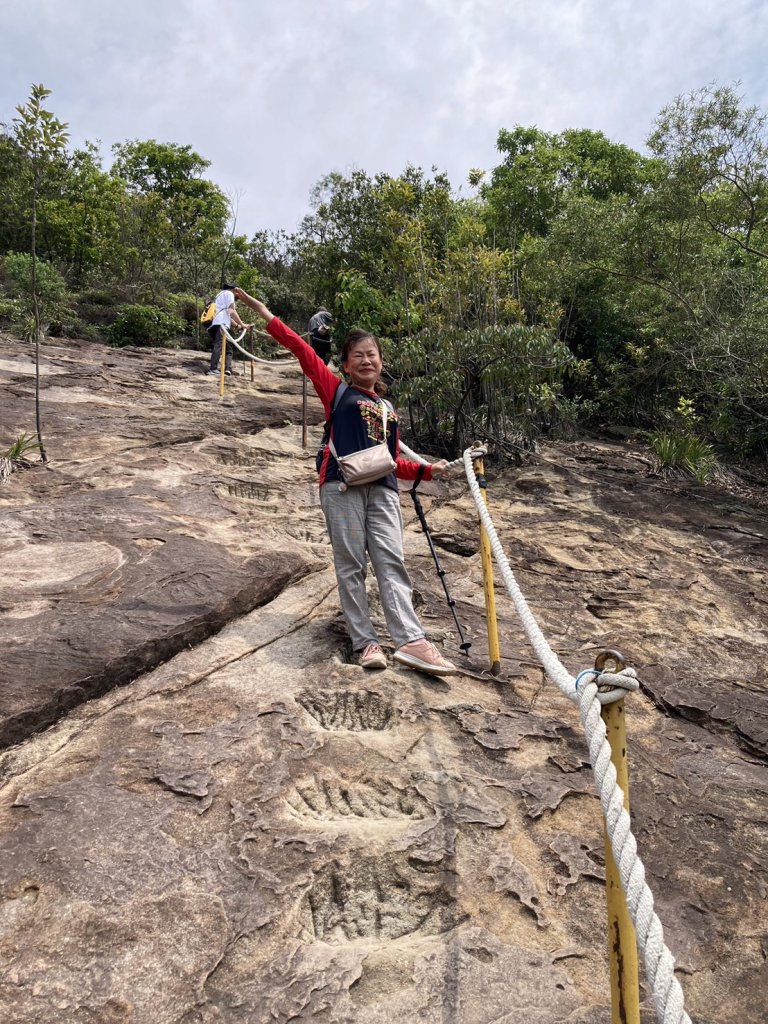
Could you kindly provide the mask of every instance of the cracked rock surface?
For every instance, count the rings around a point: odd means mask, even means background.
[[[488,676],[477,518],[463,478],[424,487],[425,508],[471,650],[464,659],[426,543],[404,494],[407,559],[426,631],[463,669],[441,681],[399,667],[368,673],[350,662],[312,466],[322,411],[310,400],[310,447],[301,448],[301,379],[296,366],[267,367],[230,380],[223,400],[198,353],[110,349],[74,343],[43,346],[43,421],[51,468],[16,472],[0,488],[0,740],[0,1017],[11,1024],[288,1024],[411,1024],[609,1024],[602,815],[577,710],[542,676],[496,573],[502,672]],[[488,476],[491,513],[519,584],[552,647],[571,673],[590,666],[600,649],[619,647],[638,671],[643,690],[626,700],[633,830],[694,1024],[762,1024],[768,1017],[768,697],[764,664],[768,524],[761,507],[713,488],[674,485],[649,478],[643,461],[628,446],[583,443],[552,447],[526,467]],[[33,368],[27,347],[0,336],[0,429],[9,442],[33,423]],[[370,597],[385,649],[391,651],[374,582]],[[656,1019],[641,968],[642,1024]]]

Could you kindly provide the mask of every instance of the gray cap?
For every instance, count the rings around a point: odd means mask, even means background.
[[[321,308],[314,314],[310,320],[310,329],[320,326],[328,326],[335,320],[331,313],[326,310]]]

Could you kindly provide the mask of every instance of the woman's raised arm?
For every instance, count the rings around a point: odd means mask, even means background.
[[[264,303],[254,298],[239,287],[234,287],[233,292],[234,296],[252,309],[268,324],[275,317]]]
[[[310,380],[323,404],[326,417],[330,416],[334,396],[340,382],[338,377],[333,374],[309,345],[270,311],[264,303],[254,298],[240,288],[235,288],[234,293],[236,297],[256,312],[266,323],[268,332],[272,338],[296,356],[303,371]]]

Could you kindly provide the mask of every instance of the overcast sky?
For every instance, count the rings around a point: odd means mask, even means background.
[[[596,128],[613,140],[641,149],[658,111],[677,96],[713,82],[739,86],[747,102],[768,109],[768,3],[764,0],[481,0],[17,0],[0,0],[3,39],[0,54],[0,121],[8,122],[35,82],[53,90],[47,107],[69,124],[72,144],[98,140],[107,165],[112,143],[139,138],[190,145],[210,162],[209,177],[239,202],[238,230],[250,235],[261,228],[294,230],[308,209],[311,187],[330,170],[398,173],[409,163],[446,171],[454,187],[465,186],[470,167],[491,168],[497,161],[495,145],[498,129],[530,124],[552,133],[568,128]]]

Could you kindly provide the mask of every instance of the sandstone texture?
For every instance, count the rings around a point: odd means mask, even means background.
[[[363,1024],[608,1024],[611,1019],[605,912],[602,816],[577,709],[544,677],[496,570],[502,671],[489,675],[477,515],[463,475],[422,487],[425,510],[471,650],[466,658],[408,494],[402,494],[408,564],[425,630],[461,666],[459,675],[439,681],[399,667],[368,674],[353,663],[341,620],[313,465],[322,409],[311,396],[309,446],[301,447],[301,377],[296,365],[264,366],[229,379],[223,400],[196,352],[109,349],[75,342],[44,344],[41,395],[49,467],[16,471],[0,487],[0,1017],[10,1024]],[[638,672],[642,692],[627,699],[631,821],[693,1024],[761,1024],[768,1019],[768,684],[765,667],[768,522],[763,503],[740,493],[653,478],[641,453],[625,444],[582,442],[548,448],[521,468],[499,472],[488,458],[490,510],[515,576],[551,646],[574,675],[606,648],[619,648]],[[27,346],[0,335],[0,449],[34,427],[34,367]],[[642,1024],[657,1019],[641,969]],[[370,592],[384,647],[391,652],[373,579]]]

